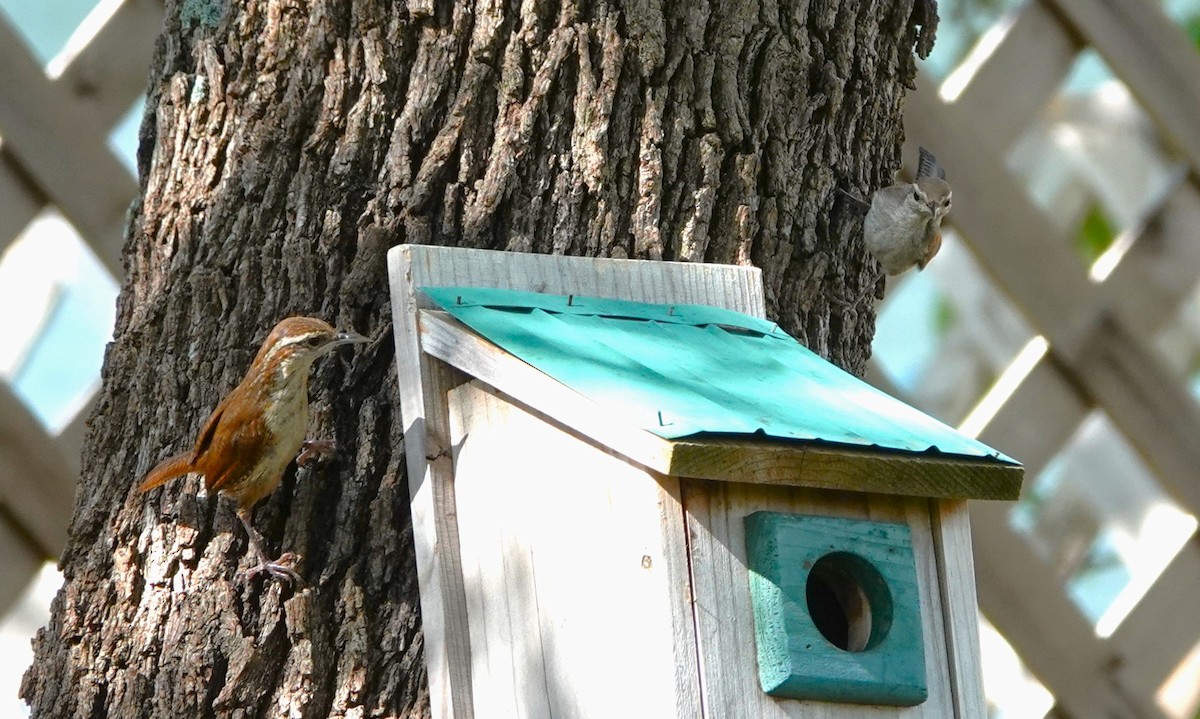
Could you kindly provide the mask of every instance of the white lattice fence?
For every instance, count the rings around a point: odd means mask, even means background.
[[[113,276],[121,276],[120,253],[126,211],[136,195],[136,181],[105,142],[113,126],[143,92],[153,46],[162,22],[162,4],[157,0],[101,0],[51,66],[54,78],[40,65],[16,30],[0,14],[0,167],[0,253],[49,205],[66,217]],[[84,424],[91,405],[84,407],[69,426],[57,435],[50,435],[7,385],[0,381],[0,501],[7,510],[0,515],[0,556],[5,556],[5,571],[0,573],[0,615],[6,609],[45,560],[57,556],[64,544],[72,507]]]
[[[955,169],[953,223],[985,270],[1048,343],[1019,384],[996,389],[1010,394],[982,429],[981,438],[1027,463],[1027,489],[1095,407],[1101,409],[1144,460],[1167,493],[1185,512],[1200,513],[1200,412],[1185,383],[1152,346],[1155,337],[1200,280],[1200,196],[1196,183],[1200,167],[1200,55],[1183,33],[1149,0],[1049,0],[1028,3],[1008,19],[1007,32],[956,98],[949,102],[925,79],[907,100],[906,127],[912,157],[918,144],[932,147]],[[1168,717],[1155,696],[1176,667],[1200,642],[1200,613],[1194,610],[1200,586],[1200,545],[1190,540],[1111,636],[1101,638],[1069,597],[1058,574],[1013,526],[1006,506],[977,503],[972,507],[981,606],[1072,717]],[[1075,255],[1063,231],[1030,197],[1022,183],[1006,165],[1010,149],[1054,97],[1082,49],[1095,48],[1149,116],[1163,141],[1189,167],[1138,225],[1115,243],[1124,253],[1100,282]],[[1122,478],[1101,472],[1091,490],[1101,494]]]

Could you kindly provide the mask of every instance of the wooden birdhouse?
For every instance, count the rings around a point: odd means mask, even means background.
[[[966,499],[1015,499],[1023,473],[1015,462],[826,363],[765,318],[760,274],[755,268],[561,257],[406,245],[389,253],[398,366],[430,688],[435,717],[954,717],[986,717],[979,669],[977,616]]]

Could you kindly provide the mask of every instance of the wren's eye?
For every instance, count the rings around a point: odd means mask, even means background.
[[[914,201],[921,202],[921,198],[919,194],[915,189],[912,194],[912,198]]]
[[[315,335],[306,339],[304,342],[305,345],[310,348],[315,348],[319,347],[322,343],[322,339],[319,335]]]
[[[948,198],[942,202],[942,206],[948,206],[950,205],[950,201]]]

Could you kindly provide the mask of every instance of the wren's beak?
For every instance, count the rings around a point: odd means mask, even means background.
[[[370,341],[369,339],[352,331],[343,331],[336,334],[333,341],[329,345],[331,348],[347,344],[366,343]]]

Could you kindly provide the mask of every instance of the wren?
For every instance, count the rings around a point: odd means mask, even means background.
[[[918,171],[913,183],[903,182],[879,189],[873,196],[864,223],[864,242],[868,250],[880,263],[887,274],[896,275],[914,267],[922,271],[941,248],[941,222],[951,209],[952,191],[945,178],[945,172],[932,153],[922,147],[919,151]]]
[[[308,416],[308,379],[313,362],[338,346],[369,341],[353,332],[339,332],[321,319],[298,316],[282,320],[270,332],[239,385],[222,400],[207,419],[192,449],[163,460],[148,473],[137,489],[142,493],[189,473],[203,474],[206,489],[234,499],[237,515],[245,529],[258,563],[246,572],[249,579],[264,571],[273,577],[299,583],[300,575],[283,561],[296,558],[291,552],[271,561],[264,552],[262,538],[249,521],[254,506],[278,487],[286,467],[303,447],[298,463],[304,464],[312,455],[332,449],[331,441],[305,441]]]

